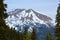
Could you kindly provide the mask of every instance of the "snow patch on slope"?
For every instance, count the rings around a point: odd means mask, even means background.
[[[48,21],[44,21],[38,18],[38,16],[33,11],[32,9],[25,10],[24,8],[23,11],[20,11],[20,9],[15,10],[15,12],[14,11],[9,13],[9,15],[8,18],[4,20],[6,20],[6,23],[8,26],[10,26],[10,29],[12,27],[12,28],[19,29],[17,27],[15,27],[16,25],[22,26],[26,24],[26,25],[29,25],[30,23],[33,23],[34,25],[36,25],[36,23],[43,24],[47,25],[47,27],[50,27],[50,26],[48,26],[48,24],[47,23],[50,23]],[[29,28],[30,31],[32,29],[31,27]],[[37,13],[40,13],[40,12],[36,11]],[[44,14],[45,17],[46,15]],[[23,27],[21,27],[23,29]],[[46,16],[49,17],[49,16]],[[10,14],[10,13],[12,13]],[[22,10],[22,9],[21,9]],[[18,11],[18,12],[17,11]],[[19,11],[20,11],[20,12]],[[17,12],[17,13],[16,13]],[[43,14],[42,14],[43,15]],[[51,21],[50,21],[51,22]]]

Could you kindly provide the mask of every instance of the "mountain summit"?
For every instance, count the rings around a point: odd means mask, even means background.
[[[9,12],[9,16],[12,16],[12,15],[19,18],[20,17],[22,20],[29,19],[29,20],[34,20],[35,21],[36,20],[37,21],[39,19],[39,22],[41,20],[46,22],[47,21],[47,22],[51,22],[53,20],[49,17],[47,15],[44,15],[45,14],[40,13],[31,9],[26,10],[26,9],[16,9],[14,11]],[[38,19],[36,20],[36,19]],[[19,17],[18,16],[19,16]],[[35,20],[34,19],[35,19]]]
[[[48,32],[53,32],[54,31],[53,28],[54,26],[52,22],[54,20],[48,16],[37,11],[35,11],[31,9],[15,9],[15,10],[8,12],[8,16],[9,14],[8,18],[4,19],[6,20],[6,24],[11,28],[11,27],[16,29],[18,31],[23,32],[24,31],[24,27],[27,27],[28,31],[30,31],[31,33],[33,26],[35,28],[37,33],[38,39],[38,40],[42,39],[40,40],[44,40],[44,39]],[[40,39],[40,37],[41,37],[41,38]]]
[[[22,26],[23,25],[28,25],[32,23],[34,25],[38,25],[35,23],[44,24],[48,26],[48,27],[52,25],[52,21],[53,19],[49,17],[48,16],[41,13],[33,10],[31,9],[25,10],[27,9],[15,9],[15,10],[8,12],[9,17],[6,19],[7,26],[8,25],[11,27],[16,27],[16,25]]]

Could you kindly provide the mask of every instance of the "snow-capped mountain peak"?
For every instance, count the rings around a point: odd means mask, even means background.
[[[38,25],[35,23],[43,24],[47,25],[49,28],[48,23],[50,26],[52,19],[46,15],[43,14],[38,12],[31,9],[16,9],[13,11],[8,12],[9,17],[6,19],[7,26],[8,24],[9,26],[14,28],[15,26],[18,27],[16,25],[22,26],[29,25],[31,24],[32,27],[32,23],[34,25]]]

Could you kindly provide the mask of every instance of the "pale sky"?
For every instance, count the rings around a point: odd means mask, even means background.
[[[7,11],[9,11],[19,8],[24,9],[22,8],[27,9],[31,9],[36,10],[40,12],[44,13],[53,18],[55,18],[57,7],[59,3],[59,0],[5,0],[5,3],[8,5],[7,8],[8,6]]]

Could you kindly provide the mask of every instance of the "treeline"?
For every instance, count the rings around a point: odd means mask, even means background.
[[[30,33],[26,28],[23,33],[15,30],[14,28],[9,29],[8,27],[7,30],[4,28],[6,30],[0,29],[0,40],[37,40],[37,38],[35,30],[33,29],[32,33]]]

